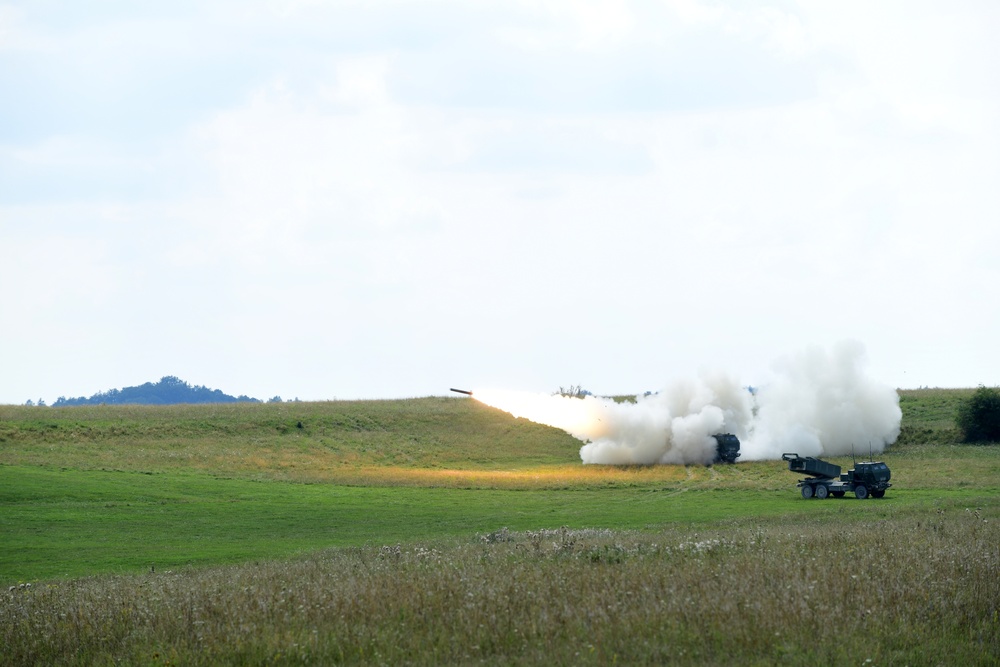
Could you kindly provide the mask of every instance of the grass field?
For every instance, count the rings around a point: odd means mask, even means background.
[[[708,467],[582,467],[578,440],[463,399],[199,406],[36,408],[0,405],[0,582],[0,664],[307,664],[511,664],[679,663],[996,664],[1000,657],[1000,447],[958,445],[950,415],[964,390],[902,391],[903,437],[883,457],[892,466],[894,486],[883,500],[802,501],[783,461]]]

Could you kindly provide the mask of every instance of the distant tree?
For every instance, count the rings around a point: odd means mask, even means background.
[[[1000,388],[988,388],[981,385],[973,395],[960,404],[956,418],[956,422],[964,437],[964,442],[1000,442]]]
[[[46,407],[46,403],[45,403],[44,399],[40,398],[37,403],[38,406],[41,407]]]
[[[583,398],[592,395],[591,392],[583,388],[582,385],[571,385],[567,388],[560,387],[556,394],[565,397]]]
[[[281,403],[282,399],[280,395],[277,395],[267,400],[269,401],[266,402],[271,403]]]
[[[30,399],[28,399],[25,404],[27,406],[31,407],[35,405],[34,401]]]

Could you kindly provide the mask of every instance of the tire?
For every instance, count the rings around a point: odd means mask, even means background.
[[[809,499],[813,497],[813,490],[811,486],[807,485],[803,485],[801,489],[801,494],[804,499]]]
[[[818,485],[815,490],[815,497],[820,500],[825,500],[829,494],[829,490],[826,486],[822,485]]]
[[[861,500],[866,499],[869,495],[867,487],[863,485],[858,485],[854,491],[856,498]]]
[[[880,490],[876,491],[872,491],[870,495],[874,498],[883,498],[885,494],[885,490]]]

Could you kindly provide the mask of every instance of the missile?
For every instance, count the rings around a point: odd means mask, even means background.
[[[463,390],[461,389],[451,388],[450,391],[454,392],[471,396],[473,395],[473,391]]]

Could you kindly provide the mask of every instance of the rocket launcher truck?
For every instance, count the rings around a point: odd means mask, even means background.
[[[884,462],[871,461],[856,463],[849,471],[842,473],[840,466],[812,457],[801,457],[796,453],[785,453],[781,458],[788,462],[789,471],[802,473],[808,476],[797,483],[803,498],[807,499],[811,498],[826,499],[830,494],[839,499],[849,492],[853,492],[858,499],[864,499],[869,497],[882,498],[890,485],[891,471]]]

